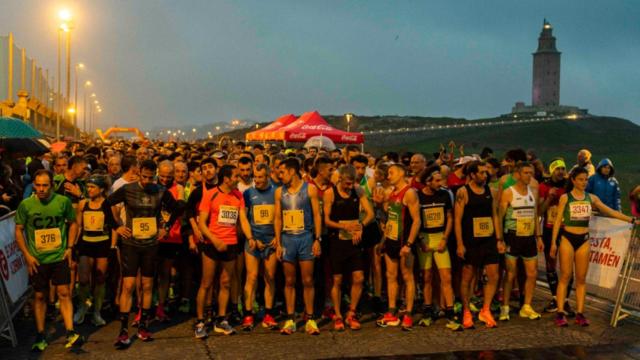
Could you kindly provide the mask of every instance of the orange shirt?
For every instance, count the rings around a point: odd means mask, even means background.
[[[208,228],[214,237],[228,245],[233,245],[238,243],[237,236],[237,226],[239,219],[240,211],[245,211],[245,206],[244,199],[241,193],[236,189],[227,194],[222,191],[217,187],[205,193],[199,207],[199,212],[206,212],[209,214],[208,221]]]

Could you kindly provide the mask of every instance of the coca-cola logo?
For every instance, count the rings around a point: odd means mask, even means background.
[[[355,135],[342,135],[341,138],[342,141],[355,141],[357,140],[357,136]]]
[[[288,137],[291,139],[304,139],[306,138],[306,134],[304,133],[293,133]]]
[[[316,130],[327,131],[331,131],[333,130],[330,126],[326,125],[303,125],[302,127],[301,125],[301,130]]]

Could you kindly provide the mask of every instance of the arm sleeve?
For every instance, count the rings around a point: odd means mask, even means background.
[[[27,210],[24,202],[21,202],[16,211],[15,216],[15,224],[20,225],[24,225],[26,224],[27,214]]]
[[[165,191],[162,196],[161,201],[162,206],[167,209],[171,212],[171,216],[169,220],[168,224],[173,224],[177,219],[184,212],[185,206],[185,202],[182,200],[176,200],[173,196],[169,191]]]
[[[117,205],[125,201],[125,191],[124,186],[123,186],[119,188],[109,196],[107,200],[111,206]]]
[[[202,197],[202,187],[196,187],[191,193],[188,199],[187,206],[185,211],[185,215],[187,219],[195,218],[198,214],[198,205]]]

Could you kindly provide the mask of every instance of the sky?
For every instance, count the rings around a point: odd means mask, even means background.
[[[55,70],[57,11],[66,7],[75,15],[72,37],[72,63],[83,62],[87,68],[80,73],[80,81],[90,80],[104,110],[97,126],[137,126],[143,129],[181,125],[200,125],[237,118],[265,122],[284,114],[317,110],[324,114],[449,116],[473,119],[508,113],[516,101],[531,103],[532,56],[545,18],[552,24],[562,58],[560,103],[587,108],[592,114],[618,116],[640,123],[640,2],[583,0],[549,1],[342,1],[326,0],[316,1],[121,0],[79,1],[3,0],[0,9],[0,34],[14,33],[16,44],[51,71]]]

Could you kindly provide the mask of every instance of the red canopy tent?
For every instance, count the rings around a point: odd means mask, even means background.
[[[278,129],[288,125],[292,123],[297,119],[295,115],[291,114],[287,114],[282,116],[277,119],[272,123],[260,129],[246,134],[245,137],[247,141],[252,141],[271,140],[269,134]]]
[[[322,135],[330,139],[335,143],[350,144],[361,144],[365,141],[362,133],[342,131],[334,128],[325,121],[317,111],[311,111],[303,114],[294,122],[275,131],[273,135],[276,140],[282,140],[292,142],[304,142],[314,136]]]

